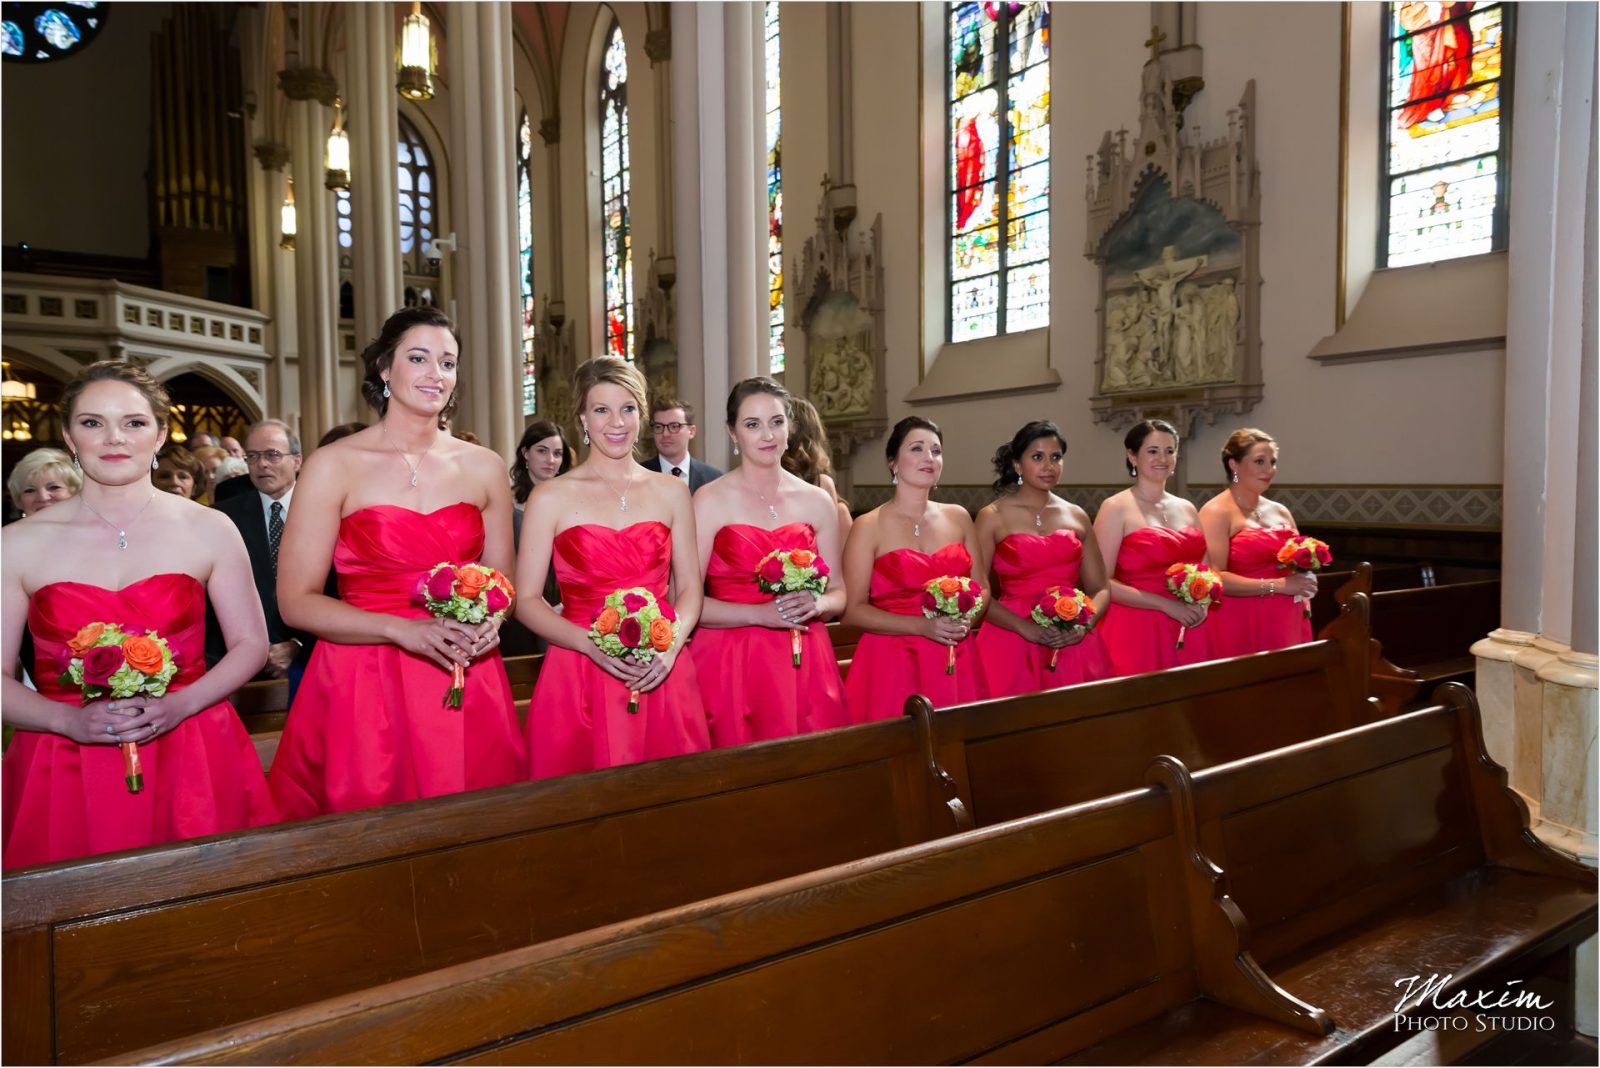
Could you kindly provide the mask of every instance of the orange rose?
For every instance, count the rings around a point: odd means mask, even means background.
[[[943,595],[947,597],[955,595],[961,589],[961,584],[958,579],[951,577],[946,577],[939,580],[938,584],[938,588]]]
[[[602,636],[610,635],[616,632],[620,623],[620,614],[616,609],[608,606],[602,610],[595,623],[596,632]]]
[[[1203,600],[1208,597],[1211,591],[1211,582],[1203,576],[1196,575],[1189,582],[1189,596],[1196,602]]]
[[[153,675],[160,672],[164,663],[164,657],[160,645],[152,638],[142,635],[126,637],[122,643],[123,655],[129,666],[146,675]]]
[[[105,629],[105,623],[91,623],[80,629],[68,642],[69,649],[75,657],[80,657],[100,639]]]
[[[793,551],[790,555],[791,562],[798,567],[809,567],[815,561],[815,554],[808,550],[798,549]]]
[[[1286,541],[1280,548],[1277,553],[1277,560],[1281,563],[1287,564],[1294,557],[1294,548],[1292,544]]]
[[[1076,618],[1079,612],[1079,605],[1075,597],[1061,597],[1056,601],[1055,611],[1058,618],[1064,621],[1070,621]]]
[[[491,576],[475,568],[464,567],[457,571],[457,582],[461,596],[469,600],[477,598],[491,582]]]
[[[671,646],[674,639],[672,623],[663,617],[658,617],[650,623],[649,634],[649,641],[656,651],[665,653]]]

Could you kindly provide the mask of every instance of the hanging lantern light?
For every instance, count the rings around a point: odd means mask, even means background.
[[[286,251],[294,251],[297,232],[297,213],[294,198],[292,176],[287,179],[287,193],[280,209],[280,228],[281,232],[280,247]]]
[[[397,60],[398,74],[397,89],[402,96],[415,101],[424,101],[433,98],[433,77],[437,69],[437,55],[429,20],[422,11],[420,0],[413,3],[412,13],[404,20]]]
[[[325,155],[325,187],[332,191],[348,190],[350,182],[350,148],[348,136],[343,127],[342,98],[336,97],[334,103],[335,115],[334,124],[328,136]]]

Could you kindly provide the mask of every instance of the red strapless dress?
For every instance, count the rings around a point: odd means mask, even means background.
[[[707,750],[712,746],[693,655],[688,647],[681,648],[670,674],[656,690],[641,694],[637,713],[628,713],[628,687],[577,651],[552,646],[547,654],[531,701],[526,727],[529,775],[537,779]],[[555,537],[553,563],[563,599],[565,619],[586,627],[601,611],[605,597],[620,588],[643,586],[665,602],[672,561],[671,531],[665,524],[651,520],[616,529],[587,523],[563,530]]]
[[[1210,634],[1214,620],[1209,618],[1203,625],[1186,630],[1183,649],[1176,648],[1181,625],[1159,610],[1112,604],[1099,628],[1116,674],[1126,676],[1196,663],[1216,658]],[[1204,563],[1206,548],[1203,532],[1197,527],[1176,531],[1161,527],[1145,527],[1126,535],[1120,546],[1114,578],[1137,589],[1170,598],[1166,583],[1166,569],[1174,563]],[[1214,604],[1210,613],[1219,613],[1219,606]]]
[[[713,745],[721,747],[805,733],[848,725],[843,684],[826,626],[821,620],[811,622],[801,640],[801,667],[794,667],[790,632],[757,626],[697,629],[692,642],[698,661],[716,667],[700,677]],[[771,601],[774,595],[761,591],[755,579],[756,566],[771,552],[780,549],[818,550],[814,530],[806,523],[789,523],[770,531],[753,525],[731,524],[717,530],[706,574],[709,595],[728,603],[755,604]]]
[[[853,723],[901,716],[905,700],[914,693],[927,697],[935,707],[945,707],[982,699],[988,695],[983,665],[970,638],[956,646],[956,673],[947,675],[948,647],[919,636],[864,633],[859,642],[846,679],[846,699]],[[921,600],[927,583],[942,576],[968,576],[971,572],[972,560],[964,544],[952,543],[931,554],[907,548],[886,552],[874,561],[869,592],[871,605],[899,615],[921,616]]]
[[[1309,642],[1313,637],[1310,621],[1304,616],[1305,605],[1287,596],[1228,598],[1225,608],[1208,625],[1214,655],[1221,657],[1243,655]],[[1245,578],[1281,580],[1293,573],[1279,569],[1276,555],[1286,540],[1299,534],[1292,527],[1281,526],[1270,528],[1244,527],[1230,539],[1228,571]]]
[[[3,760],[4,832],[3,867],[9,869],[219,833],[273,822],[277,819],[255,749],[233,707],[225,700],[189,718],[165,735],[139,746],[145,786],[140,794],[129,794],[124,781],[122,753],[117,745],[81,745],[51,733],[17,731]],[[57,680],[71,656],[66,643],[87,623],[102,622],[143,627],[167,639],[179,669],[168,692],[190,686],[204,674],[205,587],[186,573],[151,575],[116,591],[77,582],[54,582],[36,591],[29,606],[28,625],[35,641],[38,691],[56,701],[78,705],[78,690]]]
[[[315,647],[287,721],[268,779],[285,819],[298,819],[507,784],[520,780],[523,754],[512,694],[498,650],[483,655],[468,667],[462,708],[443,708],[451,673],[392,644],[356,645],[320,640]],[[439,562],[475,563],[483,552],[484,532],[481,511],[470,502],[459,502],[426,514],[391,504],[366,507],[343,518],[334,554],[341,599],[364,610],[415,619],[429,617],[415,596],[420,579]]]
[[[1112,666],[1096,625],[1078,644],[1060,649],[1055,671],[1049,670],[1051,651],[995,624],[991,618],[974,638],[984,665],[989,697],[998,698],[1112,677]],[[1000,603],[1026,620],[1044,590],[1055,585],[1064,589],[1077,587],[1083,547],[1076,532],[1059,529],[1047,535],[1016,533],[1003,538],[996,546],[993,568],[1000,586]]]

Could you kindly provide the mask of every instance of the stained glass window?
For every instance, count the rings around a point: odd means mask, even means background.
[[[350,250],[353,246],[353,220],[351,195],[348,187],[336,191],[336,205],[337,239],[341,248]]]
[[[1511,6],[1493,2],[1389,3],[1385,34],[1387,83],[1384,104],[1388,143],[1383,179],[1388,211],[1384,212],[1380,263],[1393,267],[1479,254],[1505,247],[1507,214],[1502,181],[1509,144],[1509,124],[1502,112],[1504,62],[1510,54]]]
[[[519,120],[517,143],[517,209],[519,244],[519,270],[521,301],[523,382],[522,387],[524,416],[534,415],[536,410],[535,305],[533,282],[533,218],[531,194],[531,160],[532,130],[528,114],[523,110]]]
[[[781,95],[779,5],[778,0],[766,0],[764,7],[765,29],[765,90],[768,222],[769,344],[770,374],[780,374],[785,367],[784,330],[784,282],[782,260],[782,232],[783,210],[781,162]]]
[[[606,353],[629,360],[633,359],[633,280],[629,203],[630,181],[629,125],[627,101],[627,58],[621,27],[613,20],[603,58],[599,91],[601,122],[601,184],[603,265]]]
[[[1049,324],[1049,212],[1050,6],[1047,0],[1025,3],[985,1],[950,3],[948,10],[948,192],[949,339],[958,342],[1043,327]]]
[[[8,2],[3,5],[3,16],[0,20],[0,54],[6,62],[27,63],[47,62],[77,54],[99,34],[107,14],[107,4],[85,0],[61,0],[55,3],[28,3]]]
[[[420,255],[426,243],[434,237],[436,222],[436,175],[429,151],[416,129],[403,114],[398,119],[397,168],[400,249],[408,272],[419,273],[429,270],[425,256]]]

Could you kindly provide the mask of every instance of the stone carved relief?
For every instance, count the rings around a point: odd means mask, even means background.
[[[807,238],[791,269],[790,306],[801,310],[790,318],[784,378],[789,389],[814,403],[828,432],[840,491],[847,496],[850,455],[859,444],[880,435],[887,426],[885,320],[881,214],[866,231],[852,225],[854,213],[839,212],[831,182],[825,177],[811,237]]]
[[[646,378],[652,398],[678,396],[678,353],[676,347],[676,307],[672,291],[675,261],[658,257],[652,248],[649,257],[648,282],[635,301],[635,336],[634,359]]]
[[[1101,268],[1100,349],[1091,407],[1095,420],[1120,428],[1151,415],[1173,419],[1186,434],[1199,417],[1213,423],[1219,414],[1248,412],[1261,397],[1259,319],[1259,175],[1254,142],[1254,82],[1249,82],[1237,107],[1229,111],[1227,136],[1207,142],[1196,123],[1184,128],[1182,110],[1191,96],[1177,91],[1167,67],[1170,57],[1158,53],[1146,63],[1141,82],[1141,117],[1137,140],[1130,146],[1127,129],[1105,134],[1098,152],[1087,159],[1088,238],[1084,254]]]

